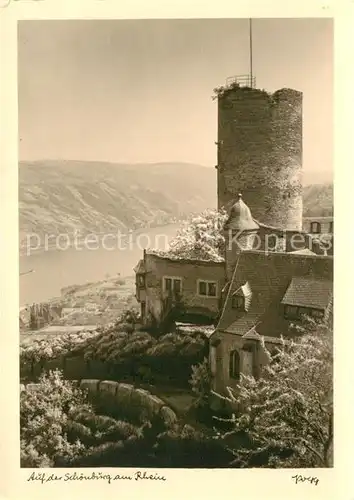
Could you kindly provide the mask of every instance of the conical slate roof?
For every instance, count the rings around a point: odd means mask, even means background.
[[[237,231],[246,231],[255,230],[259,229],[259,225],[255,222],[252,216],[251,212],[249,208],[242,199],[242,195],[238,194],[238,200],[234,204],[231,209],[229,217],[225,225],[225,229],[229,230],[229,229]]]

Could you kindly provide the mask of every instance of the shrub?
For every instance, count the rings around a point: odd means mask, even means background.
[[[84,446],[80,441],[70,442],[66,433],[71,411],[79,408],[86,411],[93,411],[87,401],[86,394],[69,381],[64,381],[59,371],[41,375],[37,390],[25,390],[20,393],[20,422],[21,452],[21,462],[23,466],[33,467],[54,465],[57,457],[64,455],[70,457],[78,456],[84,450]]]
[[[78,388],[73,382],[65,381],[58,370],[41,376],[36,389],[21,391],[20,411],[21,467],[45,467],[68,466],[91,455],[95,456],[104,454],[104,450],[115,448],[116,450],[122,447],[114,444],[142,436],[141,430],[137,427],[128,422],[116,420],[110,417],[95,414],[92,406],[88,403],[86,393]]]
[[[236,449],[237,464],[243,467],[255,466],[274,467],[329,467],[332,463],[333,441],[333,413],[332,374],[333,361],[332,344],[332,331],[325,325],[312,324],[304,336],[288,345],[284,343],[279,349],[271,364],[266,367],[260,379],[242,376],[236,392],[229,390],[228,402],[235,411],[235,417],[231,420],[232,428],[228,436],[244,433],[249,437],[252,447]],[[270,358],[271,353],[265,349]]]
[[[209,209],[196,216],[191,216],[185,223],[174,239],[170,242],[169,249],[165,252],[154,250],[154,253],[165,256],[179,259],[183,258],[190,259],[198,259],[209,260],[219,262],[223,261],[223,255],[225,242],[222,230],[224,224],[227,218],[227,213],[223,210],[220,211]]]
[[[196,398],[197,405],[204,405],[208,404],[209,397],[211,388],[211,376],[208,359],[204,358],[203,362],[192,366],[192,375],[190,379],[190,384],[192,388],[192,392],[195,394]]]
[[[31,363],[39,363],[68,354],[73,355],[82,351],[95,337],[99,336],[99,332],[95,331],[91,332],[87,331],[75,333],[70,333],[53,337],[47,337],[43,339],[39,339],[35,340],[31,343],[20,346],[20,364]]]

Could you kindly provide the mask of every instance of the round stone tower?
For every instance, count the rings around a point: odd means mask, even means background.
[[[302,93],[291,89],[281,89],[272,94],[259,89],[234,84],[218,90],[218,165],[218,207],[228,209],[240,191],[251,207],[254,218],[262,223],[284,229],[300,230],[302,226]]]

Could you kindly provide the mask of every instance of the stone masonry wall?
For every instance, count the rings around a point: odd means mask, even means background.
[[[166,259],[153,254],[146,254],[145,267],[146,265],[146,308],[147,312],[151,312],[155,318],[159,318],[162,313],[163,281],[163,276],[173,276],[182,278],[182,300],[184,305],[188,308],[198,310],[206,310],[212,315],[217,315],[220,305],[220,295],[225,282],[224,269],[224,262],[217,263],[213,262],[178,260]],[[197,280],[213,280],[218,282],[218,290],[217,297],[202,297],[197,294]]]
[[[285,229],[301,229],[302,223],[302,93],[291,89],[283,89],[271,94],[261,90],[240,87],[227,91],[218,97],[218,206],[228,208],[237,198],[237,194],[241,192],[254,217],[263,223]]]
[[[80,388],[87,390],[89,400],[102,411],[109,415],[115,416],[125,414],[134,420],[138,421],[144,418],[152,419],[155,416],[160,416],[168,427],[177,422],[177,417],[174,411],[162,400],[144,389],[136,388],[132,384],[120,383],[110,380],[88,379],[84,379],[80,381]],[[36,390],[39,384],[31,383],[26,385],[21,385],[21,390]]]

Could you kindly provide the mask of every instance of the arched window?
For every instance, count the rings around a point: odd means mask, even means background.
[[[230,352],[229,365],[229,373],[230,377],[234,379],[239,380],[240,376],[240,356],[237,350],[234,350]]]
[[[321,233],[321,224],[319,222],[313,221],[311,224],[310,233],[317,234]]]

